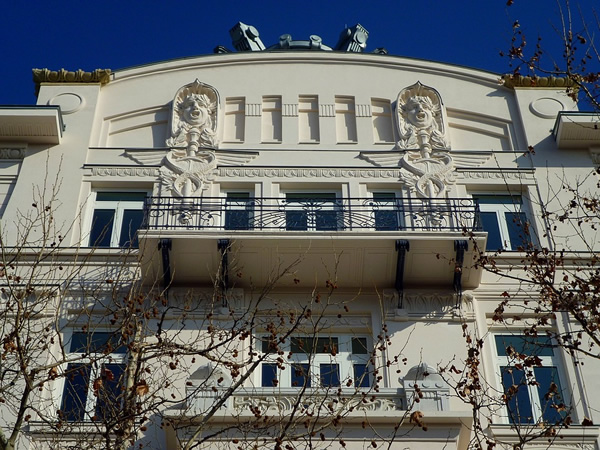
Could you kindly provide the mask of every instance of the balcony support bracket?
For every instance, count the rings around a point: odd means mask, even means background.
[[[468,249],[468,240],[454,240],[454,248],[456,252],[454,274],[453,281],[453,285],[457,300],[456,307],[460,307],[461,302],[462,298],[462,275],[464,259],[464,254]]]
[[[396,240],[395,245],[396,251],[398,252],[397,259],[396,275],[395,284],[395,288],[398,293],[398,309],[403,309],[404,285],[404,269],[406,257],[406,252],[408,252],[410,248],[409,240]]]
[[[160,250],[162,255],[163,279],[163,288],[166,294],[168,294],[168,290],[171,285],[172,281],[172,276],[170,264],[170,251],[172,248],[172,239],[160,239],[158,246],[158,250]]]
[[[221,254],[220,275],[220,286],[222,291],[223,297],[223,307],[227,306],[226,303],[226,298],[225,294],[229,287],[229,279],[228,256],[228,252],[230,248],[230,239],[217,239],[217,247]]]

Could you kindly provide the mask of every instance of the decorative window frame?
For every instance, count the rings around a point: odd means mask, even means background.
[[[131,193],[135,193],[144,194],[144,198],[151,195],[151,189],[147,189],[120,187],[111,187],[107,188],[99,187],[92,187],[89,194],[85,210],[85,220],[83,224],[83,237],[82,241],[84,246],[88,247],[122,249],[137,249],[137,245],[131,246],[120,246],[120,235],[122,231],[123,221],[123,212],[126,210],[144,210],[145,200],[123,201],[114,200],[110,201],[98,200],[98,193],[108,193],[113,194],[122,193],[126,194]],[[92,233],[95,211],[99,209],[113,209],[114,207],[115,211],[109,246],[95,246],[92,242]],[[98,205],[105,206],[105,208],[99,208]]]

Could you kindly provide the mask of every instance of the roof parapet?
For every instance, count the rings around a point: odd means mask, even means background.
[[[97,69],[91,72],[87,72],[80,69],[76,71],[68,71],[63,68],[57,71],[52,71],[46,68],[42,69],[33,69],[33,80],[35,84],[35,92],[36,98],[39,93],[41,83],[99,83],[103,85],[107,84],[110,81],[111,69]]]
[[[531,88],[576,88],[576,84],[571,78],[563,77],[555,77],[553,76],[545,77],[527,76],[511,74],[506,74],[502,76],[501,81],[504,86],[510,88],[524,87]]]

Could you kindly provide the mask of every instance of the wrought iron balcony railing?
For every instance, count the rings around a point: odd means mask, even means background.
[[[146,199],[143,229],[154,230],[265,230],[288,231],[358,231],[362,230],[383,231],[480,231],[479,209],[476,201],[470,198],[425,199],[407,198],[336,198],[325,194],[321,196],[296,194],[285,198],[261,198],[237,197],[230,195],[226,197],[198,197],[188,198],[154,197]]]

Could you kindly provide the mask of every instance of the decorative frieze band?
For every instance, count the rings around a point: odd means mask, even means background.
[[[466,179],[476,179],[480,180],[485,179],[491,179],[498,180],[496,179],[509,180],[529,180],[533,181],[535,180],[533,171],[524,171],[514,170],[514,171],[505,169],[490,171],[459,169],[457,172],[459,178]]]
[[[296,104],[283,104],[282,107],[282,115],[285,117],[291,117],[298,116],[298,105]]]
[[[320,116],[323,117],[334,117],[335,115],[335,105],[333,104],[320,104]]]
[[[367,104],[357,104],[356,107],[356,116],[359,117],[370,117],[371,115],[371,105]]]
[[[322,168],[241,168],[219,167],[219,176],[224,177],[240,177],[255,178],[259,177],[274,178],[304,178],[308,177],[325,178],[391,178],[400,179],[401,169],[362,169]]]
[[[260,116],[261,114],[261,104],[259,103],[247,103],[246,106],[246,116]]]
[[[23,148],[18,148],[13,147],[9,148],[0,148],[0,159],[23,159],[25,155],[25,149]]]
[[[159,177],[159,168],[155,167],[91,167],[91,176],[102,176],[109,177],[113,176],[120,177]]]

